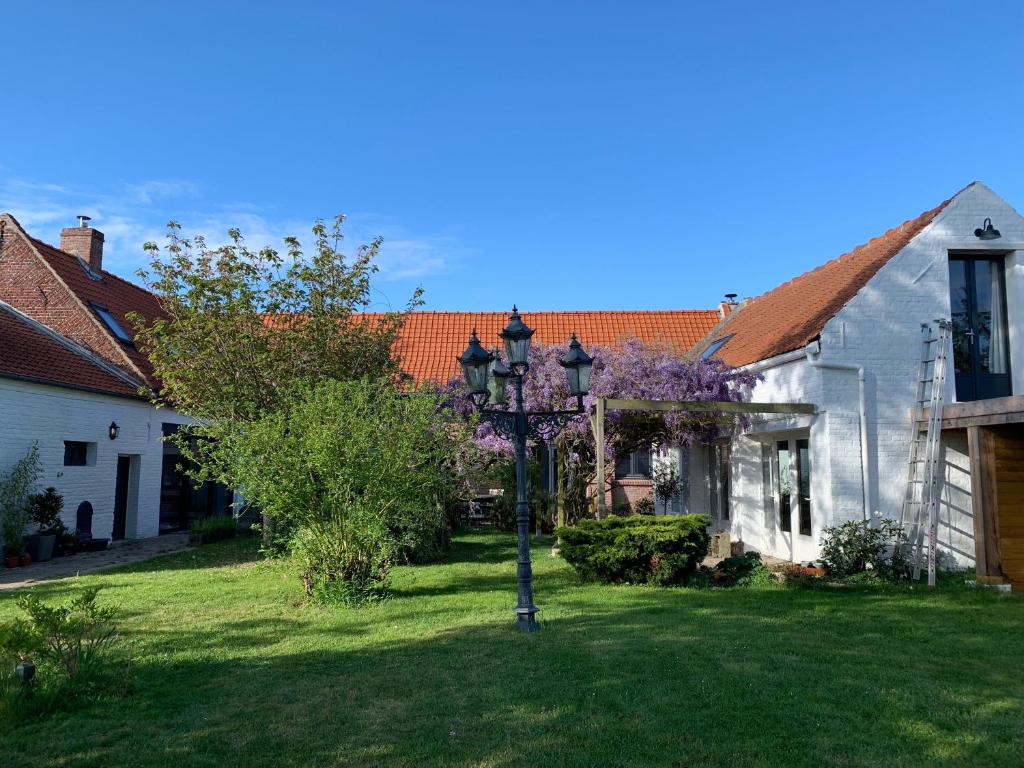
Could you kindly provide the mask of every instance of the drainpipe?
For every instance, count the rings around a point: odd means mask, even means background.
[[[850,365],[833,363],[827,363],[815,358],[820,355],[820,344],[806,347],[806,360],[811,367],[821,369],[856,372],[858,376],[859,394],[859,424],[862,473],[863,516],[866,523],[870,520],[872,505],[870,496],[871,483],[868,442],[868,433],[866,413],[865,371],[863,366]]]

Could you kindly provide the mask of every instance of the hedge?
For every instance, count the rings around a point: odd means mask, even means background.
[[[600,520],[589,519],[580,521],[574,526],[556,529],[561,554],[583,578],[615,583],[631,583],[665,585],[686,583],[708,552],[709,540],[708,528],[709,518],[704,515],[662,516],[613,516]]]
[[[235,537],[236,533],[236,522],[232,515],[220,517],[212,517],[196,521],[192,526],[189,532],[189,542],[193,545],[203,545]]]

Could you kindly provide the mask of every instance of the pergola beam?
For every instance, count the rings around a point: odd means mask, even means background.
[[[770,413],[793,414],[817,414],[816,405],[801,403],[766,403],[723,401],[676,401],[608,398],[598,398],[595,411],[591,418],[591,423],[596,445],[598,505],[598,517],[603,518],[606,512],[605,495],[605,448],[604,425],[607,410],[627,410],[655,412],[712,412],[738,414]]]

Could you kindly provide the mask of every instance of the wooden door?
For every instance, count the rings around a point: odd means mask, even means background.
[[[998,428],[993,430],[998,537],[1003,574],[1013,583],[1015,588],[1024,588],[1024,426]]]

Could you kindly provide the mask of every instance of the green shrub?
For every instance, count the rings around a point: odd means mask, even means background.
[[[32,495],[28,499],[31,521],[36,523],[40,534],[62,536],[67,530],[61,518],[61,513],[64,506],[64,500],[62,495],[58,493],[54,487],[47,487],[44,492]]]
[[[0,475],[0,527],[2,527],[4,546],[8,554],[21,554],[24,550],[24,535],[31,517],[30,499],[41,472],[41,461],[37,444],[33,444],[24,457],[17,461],[10,470]]]
[[[655,515],[655,506],[653,498],[649,497],[642,497],[633,504],[633,510],[635,514],[642,515]]]
[[[821,544],[822,559],[828,568],[831,576],[843,578],[872,569],[887,578],[900,578],[905,575],[906,567],[903,550],[904,537],[902,527],[894,521],[883,519],[874,526],[862,521],[849,521],[837,526],[824,529]]]
[[[316,603],[327,605],[354,605],[381,599],[387,594],[389,568],[395,557],[393,547],[385,544],[390,540],[374,507],[362,500],[354,500],[348,508],[329,507],[323,510],[323,514],[309,520],[299,528],[292,542],[292,554],[297,565],[305,593]]]
[[[0,660],[6,677],[0,682],[6,690],[4,709],[16,715],[40,714],[68,706],[78,700],[91,699],[104,694],[122,692],[127,683],[130,663],[127,659],[119,661],[114,652],[121,639],[114,622],[114,610],[96,604],[99,587],[89,587],[65,605],[46,605],[33,593],[23,594],[15,600],[24,615],[0,626]],[[16,662],[30,662],[37,666],[29,697],[9,672]]]
[[[287,412],[272,413],[239,429],[224,433],[220,449],[234,458],[233,485],[245,489],[246,498],[261,509],[279,545],[295,557],[298,573],[308,597],[327,602],[358,602],[358,597],[384,587],[390,564],[429,558],[444,540],[442,508],[456,486],[454,476],[459,452],[470,431],[452,412],[440,408],[440,397],[428,390],[404,391],[386,382],[363,381],[328,382],[315,387],[300,387]]]
[[[664,585],[685,583],[707,553],[709,541],[707,530],[709,519],[702,515],[652,517],[642,516],[612,516],[602,520],[582,520],[573,527],[559,528],[555,534],[559,536],[561,554],[584,578],[616,583],[640,583]]]
[[[612,515],[617,516],[628,516],[634,513],[629,501],[618,501],[613,504]]]
[[[237,532],[236,522],[233,516],[210,517],[200,520],[192,524],[189,533],[189,542],[194,545],[202,545],[233,538]]]

